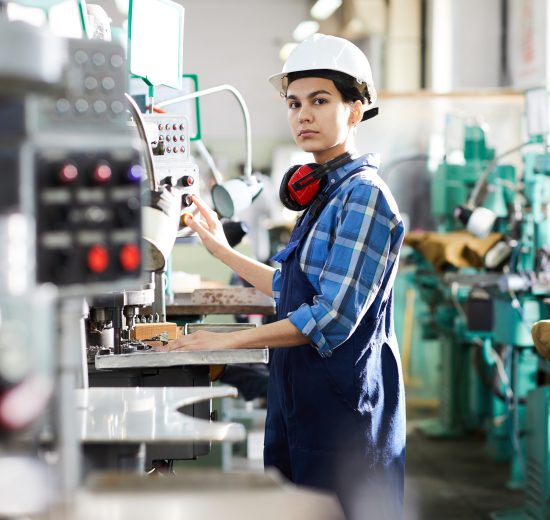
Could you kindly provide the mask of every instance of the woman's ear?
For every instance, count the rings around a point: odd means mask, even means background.
[[[353,127],[354,126],[358,125],[361,121],[363,116],[363,105],[361,101],[359,100],[355,100],[357,101],[354,101],[351,107],[350,118],[350,125],[351,123]]]

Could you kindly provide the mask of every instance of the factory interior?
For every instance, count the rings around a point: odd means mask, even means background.
[[[549,520],[550,511],[550,1],[537,0],[0,0],[0,269],[0,519],[19,520],[395,520]],[[346,264],[344,240],[326,230],[327,258],[296,233],[306,226],[318,226],[346,186],[330,177],[346,168],[340,158],[306,147],[320,132],[292,133],[293,116],[315,127],[325,106],[300,86],[320,83],[340,91],[336,80],[307,71],[325,69],[341,74],[340,54],[327,50],[330,42],[368,58],[366,78],[343,71],[360,90],[364,122],[349,130],[369,172],[346,174],[350,184],[365,179],[396,204],[390,225],[403,232],[383,267],[374,232],[358,248],[386,274],[364,268],[367,297],[349,281],[351,295],[324,291],[337,278],[328,260]],[[385,427],[400,436],[401,488],[383,482],[377,464],[394,448]],[[336,304],[354,298],[360,310],[338,342],[330,343],[327,320],[346,321]],[[283,414],[291,468],[287,473],[273,460],[273,423]],[[356,356],[341,376],[364,401],[351,403],[330,369],[348,349]],[[294,173],[307,166],[304,175],[321,186],[304,205],[290,208],[300,187]],[[358,459],[341,446],[343,439],[367,438],[361,429],[368,419],[375,439]],[[382,321],[389,323],[382,346],[373,339],[358,356],[359,340]],[[345,412],[333,412],[330,391],[344,397],[358,431],[351,433]],[[359,222],[390,222],[369,199]],[[340,487],[324,486],[329,467],[348,477]],[[351,197],[332,218],[341,227],[353,212]],[[399,388],[395,415],[387,419],[391,402],[390,379]],[[303,341],[272,336],[284,326]],[[269,286],[254,283],[255,272],[269,273]],[[297,244],[314,252],[305,268]],[[305,48],[313,49],[300,67],[292,65]],[[316,322],[319,300],[331,308]],[[224,236],[221,250],[204,238]],[[339,434],[338,450],[329,443],[333,430]],[[320,291],[311,280],[313,270],[322,282]],[[345,161],[360,160],[345,148]],[[316,57],[316,42],[328,43]],[[306,310],[311,320],[300,329]]]

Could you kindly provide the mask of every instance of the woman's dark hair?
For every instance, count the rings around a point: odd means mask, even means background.
[[[341,72],[328,69],[315,69],[313,70],[309,70],[296,72],[292,72],[287,75],[287,85],[296,80],[308,77],[317,77],[332,80],[336,88],[340,93],[344,102],[350,102],[352,103],[358,100],[365,104],[366,102],[370,103],[370,96],[366,88],[364,95],[359,91],[357,81],[351,76]]]

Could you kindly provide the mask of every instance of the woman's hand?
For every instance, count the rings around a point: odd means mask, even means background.
[[[235,342],[231,333],[221,333],[206,331],[198,331],[188,335],[184,335],[177,339],[172,341],[161,347],[155,347],[155,351],[166,352],[194,350],[221,350],[225,349],[236,348]]]
[[[186,214],[184,218],[184,223],[197,233],[204,245],[214,256],[218,257],[220,253],[231,248],[226,238],[222,225],[214,211],[206,205],[200,197],[193,195],[192,199],[199,211],[202,218],[199,222],[190,214]]]

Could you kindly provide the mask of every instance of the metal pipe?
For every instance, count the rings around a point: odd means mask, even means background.
[[[129,110],[133,117],[140,136],[145,146],[145,159],[147,171],[148,171],[149,187],[151,191],[157,191],[158,187],[155,175],[152,153],[147,138],[144,123],[139,108],[133,98],[127,93],[125,93],[125,97],[128,103]]]
[[[166,301],[165,288],[164,271],[155,271],[154,274],[155,283],[154,294],[154,301],[152,307],[152,314],[158,314],[160,318],[160,322],[166,322]]]
[[[216,184],[223,184],[223,177],[220,171],[217,167],[213,158],[204,144],[202,140],[195,141],[195,145],[200,154],[207,164],[210,169],[215,180]]]
[[[484,195],[488,177],[501,159],[511,154],[520,150],[526,146],[533,144],[537,144],[530,141],[528,141],[519,145],[500,154],[490,161],[477,180],[468,200],[466,206],[471,209],[481,206],[484,200],[483,194]]]
[[[112,310],[113,315],[112,317],[113,339],[113,354],[122,354],[121,334],[121,330],[123,325],[122,313],[123,309],[120,307],[114,307]]]
[[[76,402],[75,392],[81,368],[81,350],[85,349],[85,345],[80,344],[82,337],[80,327],[83,309],[83,302],[81,298],[70,298],[61,301],[59,310],[60,324],[60,330],[58,376],[58,384],[56,390],[56,441],[59,460],[60,489],[63,500],[70,500],[81,482],[82,464],[79,437],[75,418]]]
[[[244,98],[236,88],[227,84],[217,86],[207,89],[194,92],[168,100],[157,103],[155,108],[160,108],[168,106],[192,99],[224,91],[227,91],[233,94],[239,103],[243,114],[245,127],[246,149],[246,158],[244,170],[244,175],[249,178],[252,174],[251,145],[251,128],[249,112]]]

